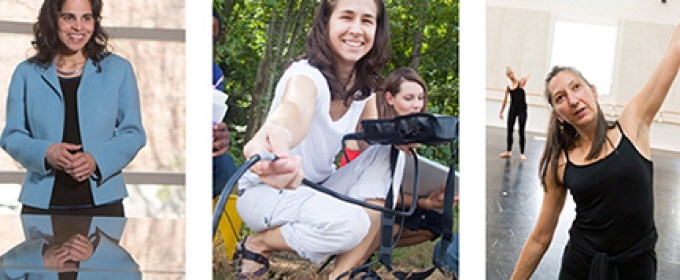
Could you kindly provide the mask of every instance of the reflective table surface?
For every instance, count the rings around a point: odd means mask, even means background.
[[[185,219],[127,218],[100,217],[0,214],[0,279],[181,279],[185,279]]]

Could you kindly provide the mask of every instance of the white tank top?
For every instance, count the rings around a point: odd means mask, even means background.
[[[280,103],[288,81],[293,76],[302,75],[311,79],[317,87],[317,94],[314,113],[307,136],[296,146],[291,149],[291,156],[300,155],[302,159],[302,167],[306,178],[314,182],[320,182],[324,180],[334,172],[336,168],[334,162],[335,157],[341,149],[342,145],[341,140],[344,135],[355,131],[367,100],[352,101],[349,109],[340,119],[333,121],[330,116],[331,93],[325,78],[317,68],[308,64],[307,60],[302,60],[292,64],[285,72],[277,84],[273,101],[269,113]],[[239,182],[239,189],[261,183],[255,174],[247,172]]]

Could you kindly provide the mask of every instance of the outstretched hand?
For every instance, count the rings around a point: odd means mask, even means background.
[[[251,167],[250,171],[258,175],[259,179],[268,185],[278,189],[296,189],[301,183],[304,176],[301,165],[302,160],[300,156],[291,157],[289,151],[289,144],[291,140],[290,132],[280,126],[270,124],[266,124],[257,133],[244,147],[244,157],[249,158],[257,154],[267,152],[275,154],[278,158],[276,161],[260,161]]]

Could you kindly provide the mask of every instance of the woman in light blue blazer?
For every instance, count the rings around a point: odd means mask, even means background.
[[[46,0],[41,8],[37,22],[33,27],[34,39],[31,43],[37,54],[18,65],[12,77],[7,100],[6,125],[0,138],[0,146],[27,170],[19,199],[23,206],[22,214],[51,213],[124,216],[122,199],[128,195],[121,171],[147,142],[141,122],[138,88],[131,64],[126,60],[107,51],[108,34],[100,26],[102,4],[101,0]]]

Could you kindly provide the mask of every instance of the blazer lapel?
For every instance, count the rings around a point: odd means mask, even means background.
[[[62,94],[60,85],[56,70],[56,66],[54,62],[52,62],[49,68],[47,68],[37,67],[38,71],[43,72],[41,73],[40,73],[42,78],[53,90],[59,97],[63,99],[63,94]]]
[[[97,67],[93,64],[92,60],[88,58],[85,64],[85,66],[81,79],[81,85],[84,80],[85,80],[97,70]]]
[[[37,71],[41,72],[40,74],[43,80],[53,89],[55,93],[57,93],[60,98],[63,98],[63,94],[61,88],[58,76],[56,70],[56,66],[54,62],[47,68],[37,67]],[[83,81],[89,76],[93,74],[96,70],[96,68],[93,64],[91,60],[88,58],[82,75],[80,84],[82,85]]]

